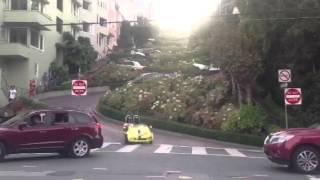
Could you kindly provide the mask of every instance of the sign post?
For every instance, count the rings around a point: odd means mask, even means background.
[[[301,105],[302,103],[302,93],[301,88],[285,88],[284,94],[285,108],[285,116],[286,124],[286,128],[288,128],[288,123],[287,110],[287,106],[294,105]]]
[[[72,80],[72,87],[71,94],[74,96],[86,96],[87,94],[87,80]]]

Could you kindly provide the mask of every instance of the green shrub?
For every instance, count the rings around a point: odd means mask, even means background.
[[[242,133],[253,134],[258,134],[263,126],[266,118],[267,117],[265,113],[258,107],[257,107],[250,105],[244,105],[240,111],[241,112],[235,112],[229,115],[226,121],[222,126],[222,129],[229,131]]]
[[[141,120],[143,123],[151,125],[156,128],[176,132],[201,137],[212,139],[243,144],[257,146],[262,146],[263,142],[263,137],[257,136],[238,133],[234,133],[221,131],[218,130],[206,129],[194,126],[166,120],[161,120],[151,117],[142,117]],[[104,115],[113,119],[123,121],[126,114],[118,110],[113,109],[104,105],[100,104],[98,107],[98,111]]]

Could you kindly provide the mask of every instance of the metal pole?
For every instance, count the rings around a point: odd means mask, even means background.
[[[288,121],[287,110],[287,106],[285,102],[285,119],[286,129],[288,129]]]

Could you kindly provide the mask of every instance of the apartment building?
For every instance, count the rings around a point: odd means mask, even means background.
[[[123,20],[119,12],[120,6],[116,0],[0,0],[0,79],[1,83],[0,100],[0,106],[7,103],[6,96],[9,85],[15,85],[18,89],[18,93],[27,93],[30,80],[36,80],[38,87],[42,85],[44,80],[48,77],[48,71],[51,61],[61,61],[62,56],[62,52],[56,44],[62,41],[62,36],[63,32],[71,32],[75,37],[84,36],[90,38],[91,43],[98,53],[100,58],[105,56],[116,44],[120,31],[120,24],[107,24],[108,21],[119,21]]]

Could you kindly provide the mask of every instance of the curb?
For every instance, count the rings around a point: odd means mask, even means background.
[[[191,139],[205,141],[203,142],[216,143],[222,143],[226,145],[235,146],[241,146],[241,148],[254,149],[262,150],[258,146],[254,146],[239,144],[230,142],[215,140],[216,139],[211,139],[195,136],[194,136],[187,134],[179,133],[165,130],[161,129],[153,128],[154,133],[155,132],[159,132],[163,134],[170,135],[179,136],[179,137],[183,136]],[[114,123],[112,124],[122,125],[123,123],[122,121],[116,120],[109,117],[105,116],[99,112],[95,109],[92,111],[100,118],[105,122]]]
[[[39,94],[32,98],[32,99],[37,100],[42,100],[57,97],[66,96],[71,95],[71,91],[69,90],[62,90],[60,91],[52,91],[44,93]],[[92,87],[88,88],[88,94],[91,94],[105,92],[110,90],[109,86],[105,86],[101,87]]]

